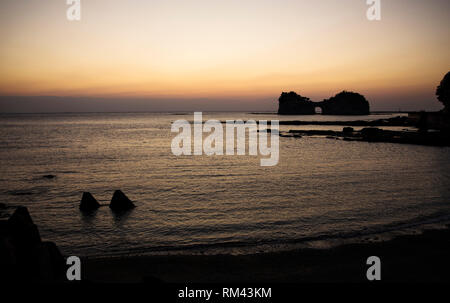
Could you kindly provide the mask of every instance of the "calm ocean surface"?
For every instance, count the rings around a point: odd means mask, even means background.
[[[171,122],[180,119],[193,120],[193,113],[184,115],[146,113],[0,115],[0,201],[10,206],[23,205],[28,207],[44,239],[56,242],[65,254],[78,255],[181,253],[240,253],[281,250],[299,246],[325,246],[347,241],[371,241],[396,233],[414,232],[431,225],[440,225],[450,222],[450,148],[380,143],[350,142],[311,137],[299,139],[280,137],[280,160],[276,167],[260,167],[260,156],[174,156],[171,152],[171,140],[176,135],[170,132]],[[78,209],[82,191],[89,191],[103,204],[108,204],[115,189],[121,189],[138,207],[123,216],[114,215],[107,206],[88,216],[82,215]],[[391,115],[356,117],[251,115],[244,113],[204,113],[204,119],[305,120],[328,120],[377,119]],[[280,130],[299,129],[343,129],[331,126],[281,126]],[[56,175],[55,179],[44,179],[42,175]]]

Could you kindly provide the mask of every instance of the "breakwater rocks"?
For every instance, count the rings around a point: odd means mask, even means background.
[[[99,208],[101,206],[100,205],[96,199],[94,198],[92,194],[88,192],[84,192],[82,196],[81,202],[79,207],[81,211],[86,212],[90,212],[95,210]]]
[[[64,281],[65,277],[65,261],[57,246],[52,242],[42,241],[37,227],[33,222],[27,208],[23,207],[18,207],[10,218],[6,220],[0,220],[0,281],[9,283],[14,282],[53,282]]]
[[[134,208],[135,206],[133,202],[120,190],[116,190],[113,196],[109,206],[114,212],[121,212],[129,210]]]
[[[136,207],[134,203],[120,190],[116,190],[114,193],[109,206],[112,211],[116,213],[121,213],[132,209]],[[80,211],[84,213],[90,213],[96,210],[100,207],[105,205],[101,205],[94,197],[90,192],[84,192],[79,206]]]

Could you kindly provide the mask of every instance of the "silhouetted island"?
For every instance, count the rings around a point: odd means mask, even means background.
[[[283,115],[309,115],[316,114],[316,108],[320,108],[323,115],[366,115],[370,114],[370,107],[369,103],[363,95],[353,92],[342,91],[333,97],[324,100],[320,102],[313,102],[308,97],[304,97],[294,92],[288,92],[290,93],[283,92],[279,98],[279,105],[278,114]]]

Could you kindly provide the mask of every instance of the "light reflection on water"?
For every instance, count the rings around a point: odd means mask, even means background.
[[[0,197],[9,205],[24,205],[28,207],[44,238],[56,242],[66,254],[87,255],[109,253],[170,251],[181,248],[214,253],[281,249],[304,240],[332,241],[420,226],[426,223],[447,222],[450,215],[450,148],[381,143],[347,142],[322,138],[280,138],[280,161],[276,167],[260,167],[259,157],[245,156],[173,156],[170,149],[171,139],[170,126],[172,121],[180,119],[192,120],[194,115],[130,114],[117,114],[0,115]],[[89,191],[103,204],[107,205],[115,189],[120,189],[136,202],[137,208],[123,216],[114,215],[108,207],[102,207],[90,216],[79,214],[78,205],[83,191]],[[219,120],[234,119],[327,120],[360,120],[368,117],[285,116],[232,113],[204,114],[204,120],[211,118]],[[334,129],[333,126],[301,126],[301,129]],[[43,179],[46,174],[56,175],[56,179]],[[280,126],[282,131],[299,127]],[[389,117],[376,115],[369,118],[374,119]]]

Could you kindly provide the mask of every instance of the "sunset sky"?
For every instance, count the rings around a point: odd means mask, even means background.
[[[102,102],[108,111],[108,103],[119,104],[121,109],[164,110],[185,110],[275,110],[277,98],[282,91],[294,91],[318,101],[345,89],[359,92],[365,95],[375,110],[437,110],[441,108],[434,95],[435,89],[446,72],[450,71],[450,0],[381,0],[381,21],[368,21],[366,17],[367,4],[365,0],[160,0],[81,0],[81,21],[68,21],[66,17],[67,0],[0,0],[0,96],[0,112],[36,111],[22,104],[30,98],[15,98],[14,96],[39,96],[33,102],[42,102],[44,96],[68,97],[67,102],[78,102],[80,107],[69,106],[70,110],[87,111],[94,102]],[[50,101],[42,109],[54,112]]]

